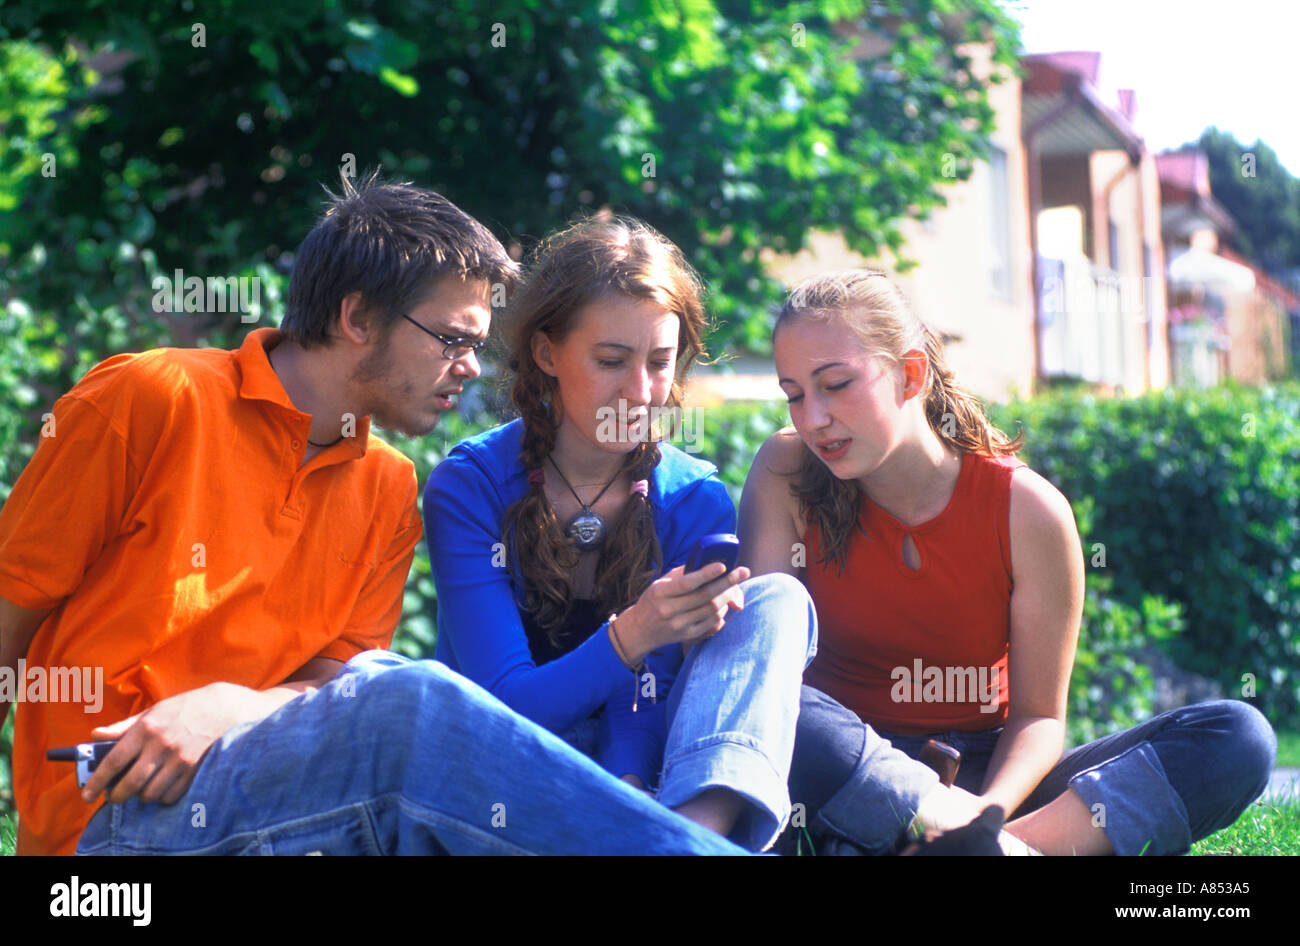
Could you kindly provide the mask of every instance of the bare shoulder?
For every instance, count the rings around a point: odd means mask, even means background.
[[[778,571],[795,572],[791,564],[791,547],[800,540],[805,530],[793,487],[802,464],[804,447],[794,428],[786,428],[770,436],[756,453],[747,476],[740,504],[739,526],[742,546],[741,561],[756,574]]]
[[[792,426],[773,433],[760,447],[755,456],[746,481],[746,492],[752,487],[765,503],[779,502],[782,508],[797,511],[798,503],[792,489],[803,462],[805,446]]]
[[[1010,513],[1013,559],[1030,560],[1041,553],[1073,547],[1077,551],[1079,541],[1077,527],[1070,502],[1052,483],[1028,467],[1016,469],[1012,479]],[[1018,549],[1027,555],[1016,555]]]
[[[772,434],[762,445],[755,456],[754,467],[762,469],[764,475],[775,477],[789,481],[798,471],[802,464],[805,447],[794,427],[786,427]]]

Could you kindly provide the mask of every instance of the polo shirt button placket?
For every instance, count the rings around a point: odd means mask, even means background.
[[[291,437],[290,444],[292,452],[287,461],[287,468],[289,484],[282,513],[296,519],[301,518],[301,513],[297,503],[297,491],[299,483],[301,457],[303,446],[303,441],[295,432],[291,431]]]

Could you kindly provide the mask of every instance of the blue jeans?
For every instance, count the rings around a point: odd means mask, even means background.
[[[817,639],[815,607],[800,581],[786,574],[769,574],[743,581],[745,609],[730,614],[721,632],[691,650],[671,688],[668,701],[668,735],[657,795],[660,803],[673,808],[711,787],[728,788],[750,802],[730,837],[750,850],[765,850],[775,842],[791,813],[788,780],[796,734],[803,671],[815,656]]]
[[[786,782],[793,747],[801,671],[815,648],[815,618],[803,586],[785,576],[765,576],[745,584],[746,608],[730,616],[722,632],[693,651],[673,687],[668,706],[670,727],[658,802],[607,772],[563,740],[513,712],[485,691],[436,661],[411,661],[389,652],[371,651],[352,659],[329,685],[290,702],[264,720],[234,728],[209,749],[187,794],[172,806],[137,801],[101,807],[82,835],[78,854],[744,854],[744,849],[667,809],[715,785],[734,789],[751,803],[737,830],[754,850],[774,841],[790,810]]]
[[[1012,817],[1027,815],[1070,789],[1085,803],[1118,855],[1185,854],[1194,842],[1232,824],[1263,791],[1276,758],[1276,739],[1266,719],[1249,704],[1221,699],[1165,712],[1142,724],[1067,751]],[[916,736],[877,732],[821,692],[804,686],[791,786],[795,802],[807,797],[811,825],[833,840],[843,840],[874,854],[892,850],[924,795],[938,783],[937,774],[916,759],[928,738],[943,739],[963,753],[956,786],[978,794],[1001,731],[936,733]]]
[[[787,779],[793,751],[802,672],[816,654],[816,615],[804,586],[788,575],[768,574],[743,582],[745,610],[731,613],[720,633],[691,649],[669,691],[666,708],[668,733],[663,766],[654,795],[661,803],[674,808],[712,787],[728,788],[749,802],[730,838],[750,850],[765,850],[776,840],[791,811]],[[563,735],[567,742],[589,755],[597,755],[600,723],[593,717]]]
[[[174,805],[143,804],[137,799],[100,808],[81,837],[78,854],[744,854],[741,848],[661,806],[644,793],[614,777],[548,731],[514,713],[481,688],[436,661],[411,661],[389,652],[373,651],[356,656],[327,686],[289,702],[266,719],[232,729],[209,749],[187,794]]]

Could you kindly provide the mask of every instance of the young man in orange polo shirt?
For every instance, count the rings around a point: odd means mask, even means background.
[[[16,699],[14,770],[20,853],[189,853],[689,851],[735,853],[740,849],[662,808],[435,661],[411,662],[385,652],[400,616],[404,585],[421,531],[413,463],[369,432],[370,421],[412,436],[427,433],[479,367],[474,354],[488,336],[491,286],[514,281],[516,266],[484,227],[432,191],[371,182],[358,189],[347,185],[300,247],[282,328],[253,330],[238,351],[164,349],[110,358],[56,403],[47,433],[0,513],[0,671],[23,690],[0,700],[0,723]],[[46,749],[96,739],[118,741],[82,790],[71,766],[45,761]],[[68,668],[103,685],[74,697],[30,685],[36,676],[67,678]],[[554,794],[543,801],[514,787],[523,767],[548,778]]]

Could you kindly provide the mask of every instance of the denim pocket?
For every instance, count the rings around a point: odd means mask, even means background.
[[[368,811],[364,804],[355,804],[263,829],[257,833],[260,849],[257,853],[284,856],[313,855],[377,855],[381,854]]]

